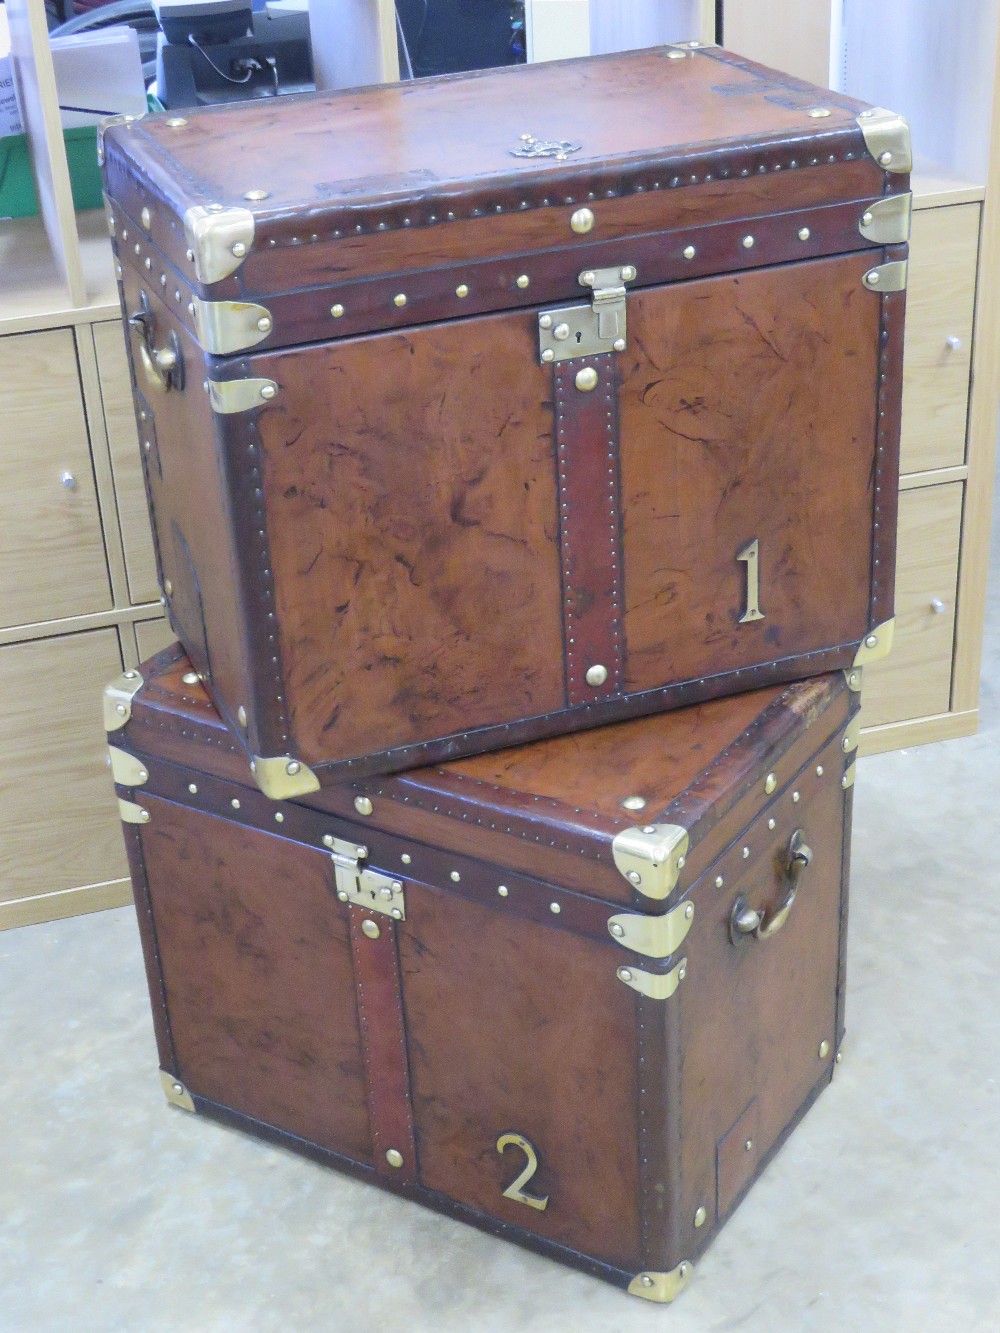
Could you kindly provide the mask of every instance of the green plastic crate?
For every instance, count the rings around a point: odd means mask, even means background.
[[[39,209],[26,136],[22,134],[0,138],[0,217],[28,217],[38,215]],[[102,207],[102,189],[96,149],[96,126],[84,126],[63,131],[73,198],[76,211]]]

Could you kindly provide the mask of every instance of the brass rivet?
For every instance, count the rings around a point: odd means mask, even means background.
[[[177,116],[168,118],[165,122],[168,127],[175,128],[181,127],[187,124],[186,118]]]
[[[828,1056],[830,1049],[830,1044],[828,1040],[824,1039],[819,1045],[818,1054],[820,1059],[824,1059]]]
[[[647,799],[639,795],[632,795],[624,798],[619,802],[623,809],[634,811],[639,811],[646,807]]]
[[[892,153],[887,150],[880,155],[879,159],[880,165],[887,166],[892,162]]]
[[[742,240],[742,246],[746,249],[754,248],[753,247],[755,243],[755,238],[751,235],[745,235]]]
[[[460,882],[461,877],[458,871],[454,870],[450,872],[450,879],[454,882]]]
[[[743,846],[742,853],[743,859],[749,859],[750,855],[750,848],[747,846]]]
[[[456,288],[456,296],[461,299],[466,298],[469,294],[469,287],[463,283]]]
[[[269,332],[272,327],[272,322],[269,316],[262,316],[257,322],[257,328],[260,332],[265,333]]]
[[[509,889],[504,885],[499,885],[497,891],[499,896],[506,898],[509,894]]]
[[[654,1280],[649,1274],[643,1274],[641,1280],[642,1285],[645,1287],[650,1287],[654,1285]]]
[[[561,341],[567,340],[570,335],[570,329],[568,324],[564,322],[559,324],[554,328],[553,333],[554,338]]]
[[[877,286],[880,281],[880,275],[876,267],[866,272],[865,279],[866,284],[870,286]]]
[[[345,312],[344,305],[337,303],[330,307],[330,313],[333,318],[339,318],[343,316]]]
[[[188,783],[188,789],[189,793],[193,795],[198,793],[198,789],[197,784],[193,783]]]
[[[722,875],[718,875],[715,880],[715,887],[720,890],[724,885],[724,878]]]
[[[693,259],[696,255],[696,249],[694,245],[688,244],[683,251],[683,257],[688,260]]]
[[[806,241],[810,239],[811,233],[810,228],[806,227],[801,227],[798,231],[798,238],[802,241]]]
[[[521,274],[516,280],[517,287],[523,289],[527,288],[530,284],[530,277],[526,274]]]
[[[776,828],[776,820],[773,818],[768,818],[768,829],[772,831]]]
[[[870,211],[866,211],[862,216],[861,221],[862,226],[868,227],[873,223],[873,215]]]
[[[148,206],[144,206],[141,211],[140,218],[142,226],[148,230],[151,224],[151,214]]]
[[[273,385],[268,384],[263,386],[260,391],[260,397],[265,400],[270,400],[275,396],[276,390]]]
[[[669,50],[667,53],[667,58],[674,60],[685,59],[687,52],[680,50]]]
[[[841,784],[842,788],[846,790],[849,785],[848,776],[845,772],[841,779]]]
[[[586,367],[577,372],[575,379],[575,384],[578,390],[582,392],[589,392],[594,390],[597,386],[599,379],[598,372],[592,367]]]
[[[641,874],[635,870],[630,870],[627,874],[627,878],[633,885],[637,885],[641,884]]]
[[[169,597],[172,593],[173,589],[171,579],[165,579],[163,586],[164,593]]]
[[[842,741],[842,748],[845,752],[849,752],[851,748],[851,741],[849,737],[845,736]]]
[[[144,266],[147,271],[151,271],[152,266],[152,262],[151,258],[147,257],[144,262]]]
[[[247,724],[247,714],[244,706],[240,705],[237,711],[237,720],[240,727],[245,728]]]
[[[625,350],[626,346],[625,339],[619,338],[614,341],[613,346],[614,350],[620,352]]]
[[[838,1051],[835,1057],[835,1063],[839,1065],[842,1061],[842,1052]]]
[[[381,933],[377,923],[369,919],[365,919],[361,925],[362,932],[369,939],[374,940],[379,938]]]
[[[828,117],[832,114],[829,109],[822,107],[816,107],[809,110],[808,115],[812,118],[824,118]]]
[[[619,922],[613,922],[609,924],[609,930],[611,934],[617,938],[624,936],[624,928]]]
[[[344,890],[339,890],[337,893],[338,900],[344,902],[349,901],[349,897],[348,893]]]
[[[235,258],[241,259],[246,256],[247,250],[245,243],[238,241],[232,245],[231,252]]]
[[[269,191],[261,189],[253,189],[246,192],[243,197],[249,201],[259,201],[269,197]]]
[[[686,962],[680,965],[677,972],[678,979],[682,981],[686,978],[687,972]]]
[[[407,304],[407,298],[405,293],[399,293],[394,296],[393,300],[396,307],[401,308]]]
[[[393,907],[390,914],[394,919],[398,920],[402,919],[402,911],[397,907]]]
[[[284,822],[284,814],[280,811],[275,813],[274,817],[276,822],[280,823]]]
[[[630,265],[626,265],[620,271],[620,277],[623,282],[627,282],[634,281],[637,275],[637,271],[635,267]]]
[[[626,968],[618,968],[617,974],[620,979],[625,982],[631,981],[632,977],[632,974],[630,970]]]
[[[373,812],[373,802],[366,796],[360,795],[354,798],[354,807],[359,814],[366,816],[370,816]]]
[[[241,805],[239,798],[232,798],[231,805],[233,809],[240,809]]]
[[[694,907],[693,903],[688,903],[685,908],[684,913],[685,918],[689,920],[694,916]]]
[[[200,683],[200,678],[196,672],[190,671],[183,674],[182,679],[182,683],[189,685],[194,685]]]
[[[141,767],[138,772],[138,776],[140,781],[144,783],[148,780],[149,775],[147,770]]]
[[[793,791],[791,798],[793,803],[798,803],[800,800],[800,793],[797,791]]]
[[[592,270],[587,270],[580,275],[579,281],[582,286],[593,287],[596,282],[596,272]]]
[[[553,321],[552,316],[548,314],[543,314],[539,319],[539,326],[543,329],[548,329],[552,327]]]
[[[300,771],[301,766],[297,761],[291,760],[286,765],[286,773],[291,776],[297,775]]]
[[[580,235],[589,233],[595,225],[595,216],[591,208],[582,208],[574,211],[570,219],[570,225],[573,232]]]
[[[766,777],[764,785],[765,793],[769,794],[773,792],[777,785],[777,780],[774,772],[770,772]]]
[[[707,1218],[707,1212],[704,1206],[699,1206],[696,1211],[694,1217],[694,1225],[697,1229],[703,1226]]]
[[[606,667],[601,664],[595,664],[588,668],[585,675],[586,683],[593,687],[599,687],[607,681],[608,677],[608,672]]]
[[[180,1082],[174,1082],[172,1086],[173,1092],[177,1095],[182,1095],[185,1090],[183,1086]]]
[[[657,831],[655,825],[646,825],[642,827],[642,832],[645,834],[653,834]]]
[[[400,859],[403,864],[408,865],[412,863],[412,856],[408,853],[402,853]]]
[[[816,768],[816,772],[817,776],[822,777],[825,771],[823,765],[818,765]]]
[[[747,1139],[744,1144],[744,1149],[748,1152],[753,1149],[753,1139]]]
[[[561,912],[561,908],[560,904],[556,902],[552,902],[550,905],[550,911],[554,914],[558,914]]]
[[[552,362],[555,358],[555,352],[550,348],[546,348],[541,355],[541,360],[544,362]]]
[[[870,649],[876,648],[878,641],[877,635],[871,634],[865,638],[865,646]]]
[[[327,834],[323,836],[322,841],[323,845],[328,848],[333,848],[335,841],[333,835]]]
[[[686,859],[683,855],[678,857],[676,863],[678,871],[679,870],[683,869],[686,863]]]

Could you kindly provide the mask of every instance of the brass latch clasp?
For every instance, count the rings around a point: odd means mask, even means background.
[[[362,864],[368,857],[368,848],[342,839],[330,838],[324,841],[333,848],[331,854],[335,869],[337,896],[340,901],[359,905],[369,911],[386,915],[398,920],[405,920],[405,899],[403,885],[400,880],[373,870]]]
[[[612,268],[583,270],[578,277],[579,285],[591,291],[591,305],[568,306],[541,312],[538,316],[540,359],[545,364],[604,353],[624,351],[627,345],[626,312],[627,284],[636,280],[637,270],[631,264]]]

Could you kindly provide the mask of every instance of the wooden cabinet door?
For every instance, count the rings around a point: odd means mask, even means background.
[[[920,210],[914,213],[907,293],[900,469],[902,474],[963,464],[964,457],[978,248],[980,205],[975,203]]]
[[[112,601],[73,334],[68,328],[0,337],[0,381],[3,397],[0,430],[0,627],[13,626],[111,609]]]
[[[129,368],[122,326],[117,320],[93,325],[104,412],[123,542],[130,599],[134,603],[157,601],[159,594],[151,531],[133,403]]]
[[[963,484],[959,482],[903,491],[900,496],[895,602],[896,622],[893,650],[887,658],[864,669],[863,723],[870,726],[946,713],[950,706],[952,662]]]
[[[176,636],[165,618],[140,622],[135,625],[138,654],[140,663],[145,661],[159,652],[176,642]]]
[[[124,846],[107,756],[101,704],[103,687],[122,670],[117,630],[109,628],[0,647],[0,695],[5,701],[0,717],[0,802],[3,854],[0,864],[0,904],[119,879],[127,874]]]

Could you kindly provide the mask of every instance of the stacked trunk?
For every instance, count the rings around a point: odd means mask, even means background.
[[[842,1032],[846,867],[862,666],[891,644],[900,374],[910,196],[905,122],[713,49],[677,48],[110,125],[102,143],[151,510],[167,611],[183,645],[108,687],[106,707],[169,1099],[276,1137],[655,1299],[671,1299],[725,1216],[830,1075]]]

